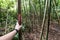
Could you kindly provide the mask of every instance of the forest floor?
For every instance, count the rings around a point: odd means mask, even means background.
[[[22,33],[25,35],[22,35],[23,39],[24,40],[40,40],[40,29],[42,29],[38,26],[37,28],[34,24],[34,27],[30,29],[30,31],[29,33],[28,29],[29,30],[28,28],[27,31],[24,32],[26,33]],[[48,39],[51,40],[60,40],[60,27],[57,22],[51,22],[50,25],[49,30],[49,34]]]
[[[51,22],[50,25],[49,30],[49,34],[48,39],[51,40],[60,40],[60,27],[57,22]],[[35,27],[34,26],[33,31],[31,29],[32,33],[31,31],[30,33],[26,31],[24,34],[25,37],[24,40],[40,40],[40,28],[38,26],[37,28]],[[43,40],[44,40],[44,39],[43,38]]]
[[[60,40],[60,27],[57,22],[52,22],[50,26],[49,33],[49,40]]]

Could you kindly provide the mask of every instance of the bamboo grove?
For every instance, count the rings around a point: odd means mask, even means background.
[[[59,17],[56,10],[55,9],[57,8],[57,4],[59,3],[56,0],[36,0],[36,1],[35,0],[28,0],[29,1],[29,3],[26,1],[26,4],[23,2],[24,4],[23,4],[23,7],[22,7],[23,9],[22,8],[24,14],[27,15],[23,17],[23,21],[26,20],[25,23],[23,22],[23,24],[25,24],[27,28],[29,28],[28,30],[31,32],[31,33],[36,25],[36,28],[40,27],[40,39],[39,40],[48,40],[49,26],[50,25],[50,21],[55,19],[52,17],[53,15],[52,14],[55,14],[56,15],[56,19],[58,19],[56,21],[58,21],[58,24],[59,24]],[[24,17],[27,19],[24,19]],[[55,12],[55,13],[52,13]],[[27,10],[25,11],[25,10]],[[23,15],[23,14],[22,14]],[[26,29],[27,30],[27,29]],[[30,29],[30,30],[29,29]]]
[[[3,23],[5,27],[4,28],[5,28],[5,30],[3,35],[11,31],[11,30],[13,30],[14,27],[11,27],[15,25],[14,23],[16,22],[17,19],[17,15],[20,14],[22,16],[22,20],[21,21],[23,22],[21,23],[23,26],[22,26],[22,29],[20,30],[18,37],[19,40],[49,40],[49,29],[50,29],[50,25],[52,21],[57,21],[59,26],[60,25],[60,9],[59,8],[60,8],[59,4],[60,5],[60,0],[18,0],[18,1],[13,1],[11,2],[7,0],[5,1],[7,4],[3,4],[3,5],[1,5],[2,3],[4,3],[3,1],[0,1],[0,12],[2,13],[0,15],[1,18],[0,18],[0,21],[1,23],[0,24],[1,27]],[[17,7],[14,10],[12,9],[12,7],[14,8],[14,6]],[[7,4],[9,4],[7,5]],[[13,5],[15,5],[13,6]],[[5,8],[3,9],[3,8]],[[3,11],[5,11],[3,12]],[[8,29],[6,30],[6,29]],[[18,4],[18,5],[17,4]],[[6,5],[6,6],[5,6]],[[13,11],[12,10],[13,10]],[[22,32],[21,32],[22,31]],[[21,34],[20,34],[21,33]]]

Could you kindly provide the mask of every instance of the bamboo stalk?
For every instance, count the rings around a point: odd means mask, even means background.
[[[60,21],[57,11],[55,10],[58,20],[58,24],[60,24],[60,22],[59,19]],[[56,0],[53,0],[53,3],[56,10],[56,1]]]
[[[18,0],[18,22],[20,26],[21,24],[21,0]],[[18,36],[18,40],[22,40],[22,31],[21,29],[18,33],[19,35]]]
[[[40,40],[42,40],[43,31],[44,27],[45,18],[46,16],[47,4],[47,0],[46,1],[45,5],[44,14],[43,21],[41,27],[42,27],[41,30],[40,36]]]
[[[48,0],[48,13],[47,11],[48,15],[48,24],[46,36],[46,40],[48,40],[49,29],[50,23],[50,19],[51,7],[51,0]]]

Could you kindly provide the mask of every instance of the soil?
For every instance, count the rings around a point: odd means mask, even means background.
[[[60,27],[57,22],[51,22],[50,24],[49,31],[48,40],[60,40]],[[34,26],[31,30],[30,28],[31,31],[30,32],[26,31],[25,31],[23,39],[26,40],[40,40],[40,35],[41,31],[40,33],[41,27],[37,26],[38,27]],[[47,31],[43,30],[45,31],[43,35],[47,36],[46,35],[45,32]],[[45,37],[41,38],[44,40],[45,40]]]
[[[49,31],[49,40],[60,40],[60,25],[57,24],[59,23],[51,23]]]
[[[37,25],[37,24],[33,25],[33,27],[31,27],[25,30],[25,31],[22,36],[23,37],[23,40],[40,40],[40,33],[42,32],[40,30],[41,30],[41,28],[40,25]],[[60,25],[59,26],[57,22],[52,22],[50,23],[50,27],[49,27],[49,35],[48,35],[48,40],[60,40]],[[45,40],[45,36],[46,36],[46,30],[44,29],[44,33],[43,33],[44,36],[43,37],[42,39]],[[44,28],[46,28],[44,27]],[[37,25],[37,26],[36,25]]]

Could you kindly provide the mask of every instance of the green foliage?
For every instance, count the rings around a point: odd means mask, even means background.
[[[17,33],[13,39],[14,40],[18,40],[18,35]]]
[[[0,0],[0,21],[2,25],[3,21],[6,21],[6,18],[8,21],[7,20],[8,24],[10,23],[8,22],[13,22],[12,23],[16,21],[17,11],[15,5],[16,5],[16,1],[14,0]],[[7,18],[7,17],[8,17],[9,18]],[[13,21],[13,19],[14,19],[14,20]]]

